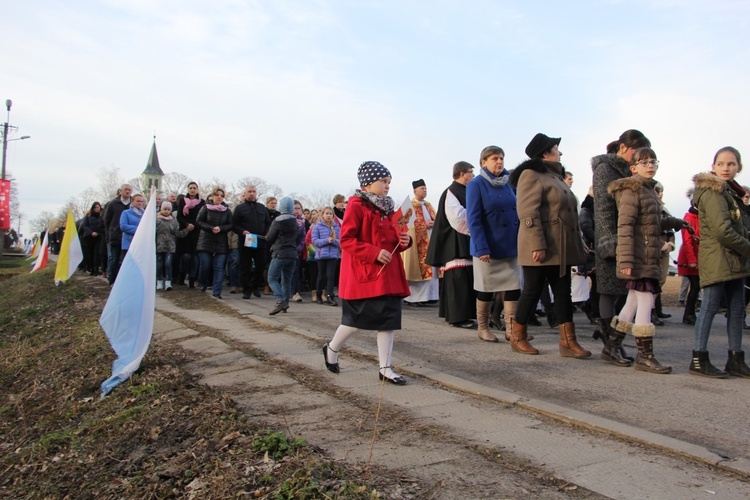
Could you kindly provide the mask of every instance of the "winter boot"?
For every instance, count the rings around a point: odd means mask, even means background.
[[[522,325],[517,323],[514,316],[510,321],[507,322],[507,326],[510,330],[509,335],[509,340],[512,350],[522,354],[536,355],[540,352],[528,343],[527,325]]]
[[[489,342],[499,342],[496,336],[489,331],[489,321],[491,302],[487,302],[478,300],[476,302],[478,330],[478,336],[481,340]]]
[[[157,280],[156,286],[156,290],[158,291],[160,290],[164,290],[164,281],[162,280]]]
[[[612,328],[610,325],[612,318],[597,318],[597,326],[599,327],[594,330],[592,337],[595,340],[601,340],[606,348],[608,337]]]
[[[559,345],[560,355],[563,357],[585,358],[591,356],[591,352],[582,348],[578,343],[576,337],[574,323],[571,321],[559,324],[560,332],[560,341]]]
[[[658,326],[663,326],[664,322],[661,320],[657,314],[656,309],[652,309],[651,314],[651,320],[653,325]]]
[[[728,372],[720,370],[711,364],[708,351],[693,351],[693,355],[689,369],[689,374],[707,377],[710,378],[726,378],[730,375]]]
[[[338,304],[335,299],[334,296],[328,294],[326,304],[332,306],[338,306]]]
[[[728,359],[725,370],[731,375],[744,378],[750,378],[750,368],[745,363],[744,351],[728,351]]]
[[[655,328],[653,324],[638,324],[633,326],[632,330],[638,347],[638,352],[635,362],[635,369],[639,371],[644,371],[659,374],[667,374],[672,371],[672,367],[661,365],[655,357],[653,353],[653,337],[655,332]]]
[[[600,358],[618,366],[627,367],[631,366],[632,362],[621,357],[621,351],[622,343],[625,337],[632,329],[632,323],[621,321],[616,316],[612,318],[610,327],[608,330],[608,336],[601,354]]]
[[[166,291],[170,291],[173,289],[171,280],[166,280],[165,283],[165,289]]]
[[[554,311],[554,307],[551,305],[546,308],[545,314],[549,327],[553,329],[559,327],[559,322]]]

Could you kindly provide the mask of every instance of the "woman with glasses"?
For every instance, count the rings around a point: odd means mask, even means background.
[[[601,355],[602,359],[623,367],[631,366],[633,359],[625,357],[622,348],[622,340],[624,336],[612,336],[613,328],[610,323],[618,311],[617,302],[623,302],[627,291],[623,283],[616,277],[616,265],[617,227],[618,213],[614,198],[610,196],[607,190],[613,181],[631,176],[630,165],[634,151],[643,147],[650,147],[651,143],[642,132],[632,129],[624,132],[618,139],[607,146],[607,154],[596,156],[591,161],[593,174],[596,263],[597,275],[597,285],[600,296],[600,327],[606,343]]]

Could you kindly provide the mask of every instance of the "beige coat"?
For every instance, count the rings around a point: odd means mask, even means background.
[[[518,263],[523,266],[560,266],[560,277],[566,273],[569,266],[584,264],[586,260],[579,226],[577,199],[563,179],[564,169],[560,163],[546,162],[536,158],[523,163],[512,172],[510,181],[517,189],[517,203],[520,226],[518,238]],[[532,261],[532,251],[545,250],[545,259],[541,262]]]

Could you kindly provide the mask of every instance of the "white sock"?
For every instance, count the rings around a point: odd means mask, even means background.
[[[380,373],[389,378],[392,378],[397,375],[391,368],[391,360],[394,337],[394,332],[392,331],[378,331],[377,336],[378,353],[380,368]]]
[[[327,358],[329,363],[334,364],[338,362],[338,352],[340,348],[352,334],[358,331],[356,328],[340,325],[337,329],[332,340],[329,343],[328,353]]]

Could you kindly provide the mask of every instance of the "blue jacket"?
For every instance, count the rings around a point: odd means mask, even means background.
[[[327,225],[323,221],[319,221],[312,229],[311,239],[316,248],[315,260],[330,259],[339,259],[341,254],[340,237],[340,226],[336,223],[333,224],[333,230],[335,234],[335,238],[333,242],[329,243],[328,239],[331,235],[332,228]]]
[[[121,248],[124,250],[128,250],[131,243],[142,217],[142,216],[135,213],[132,208],[132,207],[122,212],[119,225],[122,232],[122,239]],[[153,213],[150,216],[155,217]]]
[[[519,221],[516,206],[516,196],[510,184],[506,182],[503,186],[495,187],[480,174],[475,177],[467,186],[467,218],[470,234],[470,253],[475,257],[489,254],[491,259],[502,259],[518,256],[517,248]],[[509,176],[505,169],[501,175]]]

